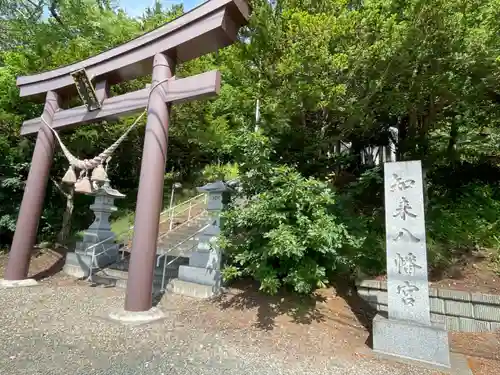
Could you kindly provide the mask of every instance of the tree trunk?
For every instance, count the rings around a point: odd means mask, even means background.
[[[67,243],[69,237],[71,225],[72,214],[74,207],[74,187],[70,187],[72,188],[65,194],[66,198],[66,205],[65,210],[63,215],[62,226],[60,231],[57,237],[59,243],[63,245]]]
[[[409,116],[407,115],[400,119],[397,126],[398,130],[398,138],[396,146],[397,161],[401,161],[405,160],[410,148],[408,140],[409,138]]]
[[[62,26],[64,26],[64,24],[58,13],[59,1],[60,0],[52,0],[49,5],[49,11],[50,13],[58,23]]]
[[[451,164],[454,164],[458,159],[458,154],[456,146],[458,135],[458,125],[453,121],[451,125],[447,150],[447,156]]]

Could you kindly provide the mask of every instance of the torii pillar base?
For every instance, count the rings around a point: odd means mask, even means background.
[[[13,280],[0,279],[0,289],[18,288],[36,286],[40,284],[34,279],[31,279]]]
[[[141,325],[159,321],[167,317],[160,309],[156,307],[152,307],[152,308],[146,311],[132,311],[122,310],[110,313],[109,318],[114,321],[127,325]]]

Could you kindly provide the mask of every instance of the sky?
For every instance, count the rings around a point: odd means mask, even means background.
[[[117,2],[119,3],[121,8],[125,9],[129,15],[134,16],[140,16],[143,12],[146,7],[151,6],[155,3],[155,0],[118,0]],[[162,4],[166,5],[170,5],[184,3],[184,11],[188,11],[206,0],[161,0]]]

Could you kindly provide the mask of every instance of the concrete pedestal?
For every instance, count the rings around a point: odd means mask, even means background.
[[[171,282],[170,289],[175,293],[201,298],[208,298],[219,294],[221,290],[221,283],[222,279],[220,270],[221,264],[221,251],[217,245],[217,240],[221,230],[221,211],[223,211],[229,200],[229,193],[231,190],[224,182],[218,181],[197,189],[208,194],[208,201],[207,208],[210,218],[210,225],[200,234],[197,248],[191,255],[189,261],[189,265],[180,266],[178,279]]]
[[[106,184],[91,195],[95,195],[95,202],[89,207],[94,211],[95,217],[94,221],[84,233],[82,241],[77,243],[74,252],[67,253],[65,265],[63,271],[72,276],[80,278],[84,277],[88,277],[91,269],[102,268],[119,260],[119,245],[115,243],[115,235],[112,231],[109,221],[109,217],[117,209],[114,205],[114,199],[123,197],[125,196],[110,188],[108,184]]]
[[[166,316],[159,308],[153,307],[147,311],[128,311],[124,310],[113,312],[109,314],[109,318],[114,321],[122,323],[128,325],[140,325],[150,323],[164,319]]]
[[[102,248],[96,248],[96,255],[92,265],[92,250],[82,251],[75,250],[75,252],[70,252],[66,254],[65,264],[62,270],[68,275],[79,278],[88,277],[90,272],[90,269],[103,268],[118,261],[119,257],[119,247],[116,243],[104,249]]]
[[[12,280],[10,280],[0,279],[0,289],[26,287],[35,286],[39,285],[37,281],[33,279]]]
[[[451,367],[448,338],[448,333],[445,328],[444,324],[434,322],[430,325],[423,325],[406,321],[389,319],[379,314],[373,321],[373,350],[380,353],[399,357],[409,359],[422,361],[437,366],[447,368]]]
[[[219,294],[221,287],[221,278],[220,265],[221,261],[220,252],[215,246],[210,250],[205,250],[210,243],[209,238],[214,239],[213,234],[214,230],[218,232],[218,228],[209,227],[203,235],[207,239],[201,240],[198,250],[191,255],[189,261],[189,265],[181,265],[179,268],[178,280],[174,283],[175,287],[173,289],[174,293],[188,295],[194,297],[208,298]]]

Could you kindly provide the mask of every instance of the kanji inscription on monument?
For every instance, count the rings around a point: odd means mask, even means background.
[[[386,235],[388,298],[388,308],[389,318],[418,322],[424,324],[430,324],[429,298],[426,247],[423,192],[422,169],[420,161],[386,163],[384,172],[385,190]]]

